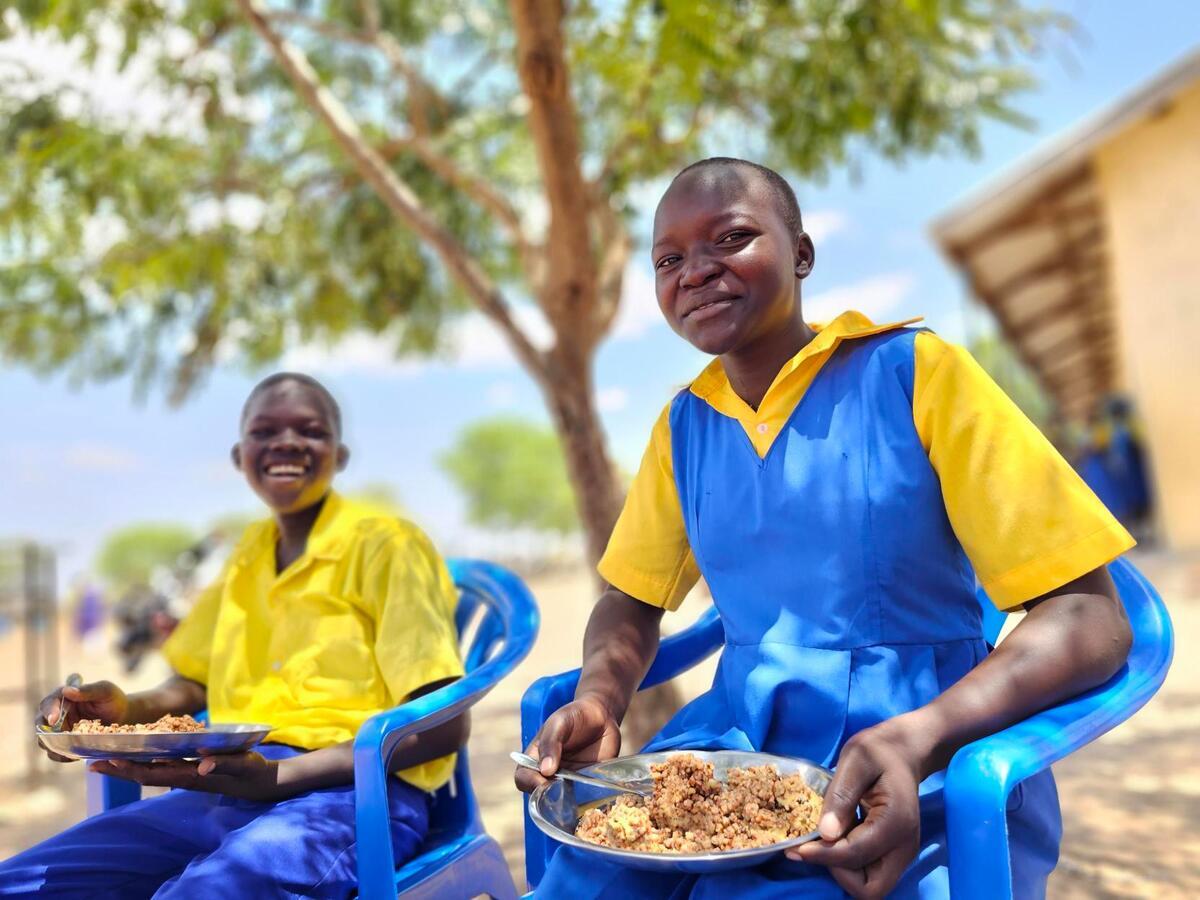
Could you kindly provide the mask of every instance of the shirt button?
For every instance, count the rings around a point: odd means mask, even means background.
[[[769,427],[767,423],[760,423],[757,427],[757,431],[761,434],[765,434],[769,431]]]
[[[276,672],[280,671],[281,667],[281,661],[276,661],[272,663],[271,668]]]

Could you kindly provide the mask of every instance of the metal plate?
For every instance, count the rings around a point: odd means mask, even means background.
[[[250,749],[262,741],[271,730],[270,726],[258,724],[213,724],[202,732],[180,733],[157,732],[96,734],[84,733],[35,731],[35,736],[44,747],[60,755],[76,759],[120,759],[138,761],[175,758],[193,758],[203,755],[243,752]]]
[[[574,832],[580,817],[591,808],[605,806],[615,800],[616,794],[597,788],[560,780],[553,780],[535,789],[529,800],[530,816],[538,828],[554,840],[633,868],[655,871],[707,873],[759,865],[783,850],[816,839],[817,832],[762,847],[703,853],[650,853],[603,847],[577,837]],[[816,793],[823,797],[833,776],[829,770],[803,759],[742,751],[703,751],[677,750],[619,758],[582,769],[585,773],[628,782],[650,782],[650,766],[685,752],[713,765],[716,779],[724,781],[730,769],[773,764],[782,775],[799,773]]]

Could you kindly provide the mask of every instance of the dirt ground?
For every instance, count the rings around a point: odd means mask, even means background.
[[[1167,598],[1176,629],[1177,655],[1164,689],[1137,716],[1055,768],[1064,810],[1065,833],[1061,863],[1050,883],[1050,896],[1059,900],[1090,898],[1187,898],[1200,896],[1200,720],[1200,656],[1190,649],[1200,640],[1200,561],[1144,556],[1138,561]],[[475,709],[470,750],[474,781],[488,830],[501,842],[519,885],[522,877],[522,824],[520,800],[512,785],[508,753],[519,745],[519,694],[538,675],[577,666],[582,631],[591,603],[591,584],[583,569],[540,577],[530,583],[543,613],[542,632],[535,648],[518,670]],[[82,767],[42,764],[33,778],[24,774],[29,713],[14,703],[0,708],[0,749],[12,774],[0,780],[0,858],[6,857],[80,819],[83,813]],[[120,676],[115,661],[103,645],[81,648],[64,639],[64,664],[91,678]],[[0,635],[0,688],[18,684],[21,670],[21,637],[18,630]],[[681,693],[686,700],[703,690],[711,678],[712,660],[681,681]],[[683,626],[702,611],[704,600],[692,597],[671,619]],[[160,662],[145,667],[129,685],[134,688],[153,683],[164,674]]]

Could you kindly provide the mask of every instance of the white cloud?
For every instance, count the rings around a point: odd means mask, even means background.
[[[98,260],[114,245],[127,237],[128,230],[123,218],[113,214],[98,213],[84,220],[82,234],[84,255],[90,260]]]
[[[414,374],[422,369],[425,364],[422,360],[396,358],[394,341],[383,336],[365,333],[350,334],[333,346],[309,344],[294,347],[285,354],[281,362],[283,369],[335,376],[348,373],[361,373],[393,376]]]
[[[632,339],[639,338],[658,325],[666,325],[657,303],[653,278],[648,274],[646,265],[629,265],[626,270],[624,278],[621,301],[611,334],[614,340]]]
[[[102,442],[80,441],[62,448],[62,460],[67,467],[86,471],[109,472],[121,472],[135,470],[145,463],[140,456],[122,447]]]
[[[857,310],[878,322],[888,315],[906,299],[915,284],[915,279],[911,272],[901,271],[865,279],[804,298],[803,306],[805,318],[813,322],[825,322],[848,310]]]
[[[627,406],[629,397],[628,391],[620,387],[608,387],[597,390],[596,401],[598,410],[602,412],[614,412],[622,410]]]
[[[513,406],[516,398],[516,389],[512,382],[504,381],[497,381],[488,386],[486,393],[486,398],[489,406],[499,409],[505,409]]]
[[[188,229],[193,232],[205,231],[227,223],[239,229],[249,231],[255,229],[261,224],[267,209],[266,203],[251,194],[235,193],[220,199],[211,196],[197,202],[188,210],[187,221]]]
[[[850,223],[849,217],[842,211],[832,210],[818,210],[804,213],[803,218],[804,228],[815,244],[819,244],[837,234],[846,230]]]
[[[516,365],[516,360],[505,338],[497,327],[480,313],[469,313],[451,325],[448,343],[452,350],[452,361],[460,366],[468,368],[508,368]],[[538,307],[526,304],[514,308],[513,317],[517,325],[538,349],[547,349],[553,340],[553,331]]]
[[[95,63],[90,65],[83,60],[84,42],[80,39],[64,42],[47,33],[32,33],[17,24],[13,37],[0,43],[0,64],[6,64],[3,71],[22,71],[29,85],[24,92],[32,97],[47,91],[62,91],[61,102],[67,116],[92,114],[101,120],[134,132],[149,132],[181,135],[202,133],[203,103],[180,88],[165,90],[156,80],[154,50],[164,49],[173,54],[180,54],[193,41],[181,32],[167,33],[161,45],[135,53],[123,68],[118,53],[123,39],[119,28],[110,21],[100,25],[97,35],[100,48]]]
[[[409,377],[431,370],[452,368],[467,369],[515,369],[518,362],[500,330],[480,313],[468,313],[449,325],[446,342],[449,351],[441,357],[430,359],[396,357],[394,340],[385,335],[375,335],[362,332],[349,335],[332,347],[318,344],[301,345],[288,351],[282,361],[283,367],[306,372],[333,375],[360,373],[397,377]],[[550,326],[538,308],[528,304],[516,307],[512,316],[534,346],[540,349],[548,347],[553,337]]]

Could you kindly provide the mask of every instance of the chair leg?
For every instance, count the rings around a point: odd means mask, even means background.
[[[86,775],[87,816],[92,816],[137,801],[141,799],[141,785],[134,782],[100,774],[89,770]]]

